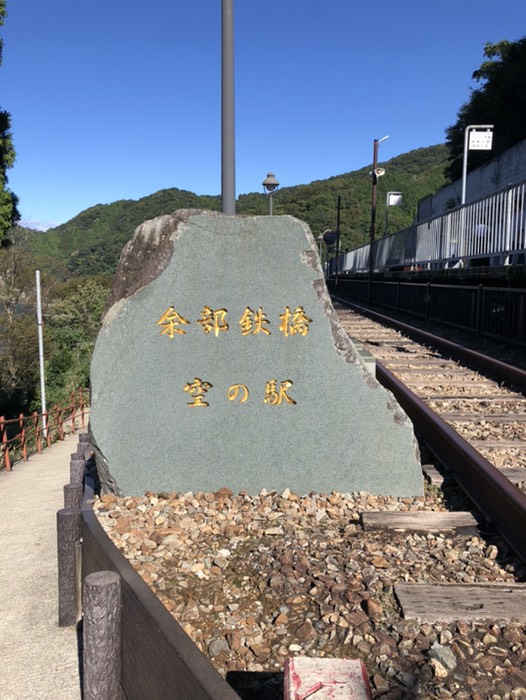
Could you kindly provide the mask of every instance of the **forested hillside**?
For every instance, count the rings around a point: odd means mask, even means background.
[[[28,242],[29,250],[36,255],[43,265],[62,277],[112,273],[124,244],[131,238],[136,227],[144,221],[183,208],[198,208],[220,211],[221,203],[219,196],[201,196],[174,188],[160,191],[137,201],[123,200],[107,205],[98,204],[82,212],[67,223],[43,233],[34,233]],[[289,214],[308,223],[315,237],[326,229],[335,227],[338,195],[341,197],[341,223],[342,247],[356,247],[362,243],[370,227],[371,183],[368,168],[303,185],[281,188],[274,195],[274,215]],[[379,235],[383,234],[386,195],[388,191],[403,191],[404,206],[390,209],[390,232],[406,227],[414,220],[418,199],[439,189],[445,184],[443,172],[447,161],[447,151],[443,144],[413,151],[382,164],[386,171],[384,176],[379,179],[377,217]],[[251,193],[238,197],[237,210],[238,215],[265,215],[268,211],[268,197],[262,193]]]

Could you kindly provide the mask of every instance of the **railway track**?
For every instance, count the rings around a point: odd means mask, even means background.
[[[493,524],[521,558],[526,560],[526,372],[489,357],[383,316],[334,297],[333,301],[342,325],[354,342],[375,358],[377,379],[393,393],[433,452],[459,483],[470,498]]]

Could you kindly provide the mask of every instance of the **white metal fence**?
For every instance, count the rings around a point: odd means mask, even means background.
[[[506,265],[526,262],[526,181],[464,206],[458,207],[438,217],[419,222],[401,231],[384,237],[374,242],[372,266],[374,270],[414,268],[419,269],[438,269],[450,267],[484,265]],[[366,272],[370,269],[370,245],[365,245],[338,256],[338,273]],[[335,270],[335,260],[329,266],[332,274]]]

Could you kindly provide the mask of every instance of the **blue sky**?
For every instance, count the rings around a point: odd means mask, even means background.
[[[221,194],[221,0],[7,0],[8,17],[1,31],[4,42],[3,64],[0,68],[0,107],[10,112],[17,160],[9,175],[10,188],[19,196],[23,222],[38,229],[62,223],[94,204],[144,197],[163,188],[176,187],[202,194]],[[480,66],[486,41],[517,40],[526,34],[526,2],[522,0],[443,0],[434,3],[417,0],[358,2],[351,0],[283,0],[273,3],[234,0],[235,36],[236,156],[236,194],[258,191],[267,172],[273,171],[282,186],[302,184],[362,168],[372,162],[373,139],[390,136],[380,147],[380,162],[414,149],[444,142],[446,127],[455,122],[458,109],[468,98],[472,72]]]

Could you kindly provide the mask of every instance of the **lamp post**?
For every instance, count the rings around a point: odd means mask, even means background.
[[[468,150],[491,150],[494,125],[468,125],[465,130],[464,135],[463,167],[462,174],[462,189],[461,204],[464,205],[466,200],[467,170]]]
[[[233,0],[222,0],[222,144],[222,213],[230,215],[236,215],[235,188],[235,122],[234,99],[234,15]]]
[[[273,214],[273,192],[279,187],[279,183],[275,177],[274,173],[269,172],[266,177],[262,184],[264,188],[269,194],[269,215],[272,216]]]
[[[372,185],[371,212],[371,221],[369,239],[370,239],[369,262],[369,277],[368,294],[369,300],[371,300],[372,292],[373,271],[374,263],[374,255],[373,251],[375,232],[376,206],[377,200],[377,185],[378,177],[384,174],[384,170],[378,167],[378,150],[379,144],[383,142],[389,138],[389,136],[384,136],[383,138],[374,140],[373,145],[373,167],[371,175]]]

